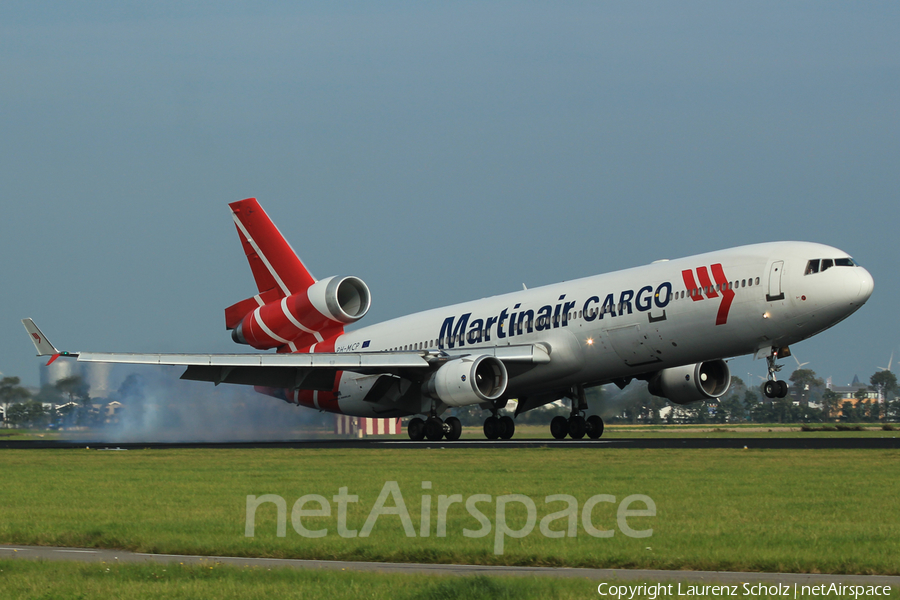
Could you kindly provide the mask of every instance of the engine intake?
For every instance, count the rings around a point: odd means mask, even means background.
[[[370,290],[360,278],[348,276],[333,276],[317,282],[304,291],[254,307],[241,319],[232,332],[233,341],[260,349],[279,347],[292,342],[299,342],[297,346],[307,346],[322,339],[314,334],[326,332],[332,335],[342,332],[343,325],[356,322],[368,312],[371,302]],[[234,306],[244,306],[243,302]]]
[[[728,390],[731,381],[730,370],[722,359],[665,369],[658,372],[650,379],[648,389],[651,394],[665,398],[677,404],[683,404],[720,397]]]
[[[361,279],[351,276],[334,276],[319,281],[308,288],[307,295],[310,302],[319,313],[333,320],[346,324],[354,323],[365,316],[370,307],[370,295],[368,287]]]
[[[424,393],[440,400],[449,406],[458,407],[493,401],[501,397],[506,391],[508,376],[506,368],[502,361],[492,356],[482,355],[464,357],[448,361],[430,376],[423,384]]]

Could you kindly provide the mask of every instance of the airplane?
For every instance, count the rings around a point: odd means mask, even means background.
[[[181,379],[252,386],[259,392],[300,406],[358,417],[411,417],[406,428],[411,440],[458,440],[462,429],[457,416],[443,417],[448,410],[475,405],[490,413],[482,426],[486,439],[512,439],[516,420],[498,414],[510,399],[517,399],[515,416],[563,398],[571,402],[571,416],[553,418],[549,431],[555,439],[599,439],[605,426],[599,415],[587,416],[586,388],[613,383],[623,388],[633,380],[647,381],[649,392],[679,405],[723,396],[732,381],[726,359],[748,354],[767,361],[767,375],[763,390],[767,398],[786,397],[788,385],[777,377],[779,358],[790,356],[789,347],[835,325],[859,309],[873,293],[873,277],[844,251],[825,245],[806,242],[769,242],[701,254],[432,309],[345,332],[345,327],[363,319],[372,303],[368,286],[358,277],[336,276],[316,280],[254,197],[228,204],[259,293],[225,308],[225,323],[235,342],[275,353],[203,354],[141,354],[61,352],[50,343],[30,318],[22,320],[40,356],[75,358],[79,361],[185,366]]]

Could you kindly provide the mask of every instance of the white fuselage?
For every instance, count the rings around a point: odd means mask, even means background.
[[[873,279],[865,269],[854,265],[845,252],[825,245],[801,242],[777,242],[746,246],[653,264],[425,311],[348,332],[337,339],[336,352],[431,350],[474,354],[501,345],[544,344],[550,352],[550,361],[510,375],[507,397],[561,393],[573,385],[594,385],[703,361],[753,354],[799,342],[841,321],[865,303],[873,289]],[[379,409],[348,390],[359,375],[344,373],[338,400],[341,412],[359,416],[379,416]],[[837,260],[843,264],[805,275],[809,261],[817,259]]]

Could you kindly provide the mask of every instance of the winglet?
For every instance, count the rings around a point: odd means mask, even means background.
[[[47,339],[31,318],[21,320],[32,341],[38,353],[37,356],[52,356],[56,357],[62,354],[68,353],[62,353],[55,348]]]

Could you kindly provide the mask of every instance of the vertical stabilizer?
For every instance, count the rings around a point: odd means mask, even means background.
[[[278,299],[307,290],[316,280],[310,273],[255,198],[250,198],[229,204],[235,224],[260,294],[273,289]]]

